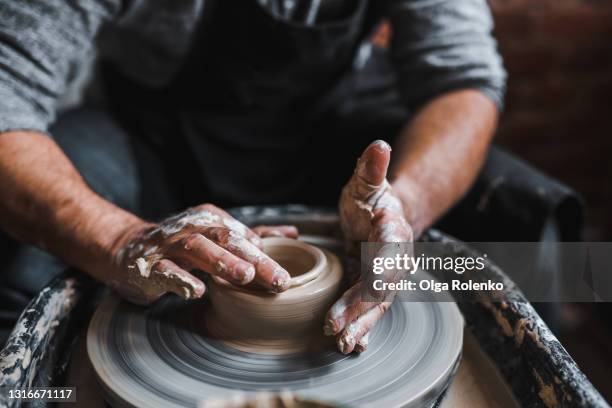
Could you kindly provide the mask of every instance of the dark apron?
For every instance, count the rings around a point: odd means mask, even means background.
[[[123,113],[123,121],[139,135],[148,139],[167,160],[167,174],[182,200],[173,211],[205,201],[224,206],[295,203],[335,206],[343,183],[349,179],[360,151],[374,139],[381,138],[391,142],[410,116],[399,98],[395,76],[386,55],[378,50],[366,66],[356,70],[352,65],[358,48],[377,21],[380,10],[365,0],[357,1],[342,19],[313,26],[283,21],[271,15],[254,0],[210,1],[202,23],[185,66],[172,84],[161,92],[135,88],[132,82],[115,75],[109,85],[118,92],[112,103]],[[573,192],[508,155],[493,149],[472,191],[440,223],[446,230],[466,240],[539,240],[548,219],[558,223],[561,237],[575,239],[582,223],[580,202]]]
[[[327,177],[320,166],[328,166],[331,172],[337,171],[338,164],[330,161],[330,151],[337,155],[343,154],[339,149],[347,140],[329,140],[329,133],[323,130],[322,117],[333,100],[343,99],[346,89],[346,78],[352,67],[356,52],[375,23],[367,0],[353,1],[350,9],[337,20],[311,25],[282,20],[272,15],[255,0],[218,1],[206,2],[205,19],[195,37],[191,52],[183,68],[170,86],[162,91],[135,90],[135,85],[115,74],[107,82],[118,93],[112,98],[114,107],[123,112],[122,121],[157,144],[163,154],[175,155],[170,171],[188,206],[204,199],[222,206],[292,202],[312,203],[313,185],[319,182],[322,193],[330,196],[324,202],[331,204],[337,199],[341,186],[352,170],[358,151],[352,152],[345,171],[335,177]]]

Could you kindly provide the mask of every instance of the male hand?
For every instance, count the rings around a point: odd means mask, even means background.
[[[290,226],[263,226],[250,229],[219,208],[211,204],[204,204],[169,218],[158,224],[144,223],[131,228],[118,240],[114,253],[114,264],[108,284],[128,300],[140,304],[149,304],[170,291],[186,299],[200,298],[205,290],[204,283],[188,271],[196,269],[218,276],[239,286],[254,282],[274,292],[280,292],[286,289],[290,279],[289,273],[262,251],[261,237],[274,236],[297,237],[297,228]]]
[[[385,141],[377,141],[368,146],[358,161],[354,174],[342,191],[339,206],[341,227],[350,250],[358,254],[359,243],[364,241],[384,243],[413,242],[413,232],[405,217],[401,202],[394,193],[386,178],[391,152],[390,146]],[[335,335],[340,352],[347,354],[353,351],[361,352],[365,350],[368,343],[370,330],[389,308],[392,301],[392,295],[375,302],[366,302],[361,299],[363,282],[359,281],[344,293],[342,297],[333,305],[327,315],[324,326],[325,335]]]

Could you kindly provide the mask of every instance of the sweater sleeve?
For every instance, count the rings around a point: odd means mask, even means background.
[[[104,22],[111,19],[122,10],[121,0],[19,0],[0,2],[0,132],[15,130],[31,130],[46,133],[50,124],[54,121],[57,101],[93,49],[95,36]]]
[[[392,28],[391,56],[397,71],[403,97],[410,106],[415,107],[441,93],[462,88],[473,88],[481,91],[492,99],[501,110],[505,89],[506,75],[496,42],[491,33],[493,26],[492,16],[485,0],[390,0],[387,4],[387,12]]]

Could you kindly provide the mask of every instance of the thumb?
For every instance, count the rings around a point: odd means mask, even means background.
[[[387,171],[389,166],[391,151],[389,144],[381,140],[377,140],[369,145],[362,154],[358,161],[355,171],[355,175],[353,182],[358,184],[356,191],[364,195],[369,195],[375,189],[381,186],[386,179]]]
[[[370,144],[362,154],[357,163],[355,171],[349,181],[342,190],[339,205],[341,227],[348,242],[356,243],[367,239],[371,229],[370,221],[373,215],[372,213],[373,207],[386,185],[386,175],[390,160],[391,148],[385,141],[379,140]]]

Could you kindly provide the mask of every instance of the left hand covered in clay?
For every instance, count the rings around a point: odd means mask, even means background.
[[[366,241],[384,243],[413,242],[413,231],[405,217],[401,202],[394,193],[386,177],[390,159],[391,148],[385,141],[375,141],[367,148],[359,159],[354,174],[342,191],[339,206],[341,227],[351,251],[359,248],[359,243]],[[344,293],[342,297],[333,305],[327,315],[324,326],[325,335],[335,335],[338,347],[342,353],[364,352],[368,343],[370,330],[391,306],[392,295],[376,302],[361,301],[363,281],[359,281]]]

